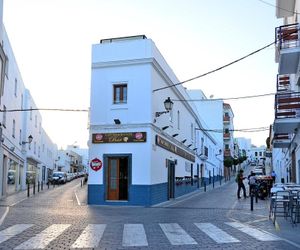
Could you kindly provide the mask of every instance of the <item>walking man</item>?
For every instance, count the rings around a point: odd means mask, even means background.
[[[236,181],[238,185],[237,193],[237,197],[238,199],[242,198],[240,196],[240,192],[241,188],[243,190],[243,194],[244,198],[248,197],[246,195],[246,191],[245,186],[243,182],[243,181],[246,177],[243,176],[243,169],[240,169],[239,173],[237,174]]]

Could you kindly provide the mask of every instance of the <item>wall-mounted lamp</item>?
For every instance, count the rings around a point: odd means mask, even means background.
[[[121,121],[118,119],[114,119],[115,124],[117,125],[121,124]]]
[[[215,154],[215,156],[218,156],[222,154],[222,150],[220,149],[218,154]]]
[[[157,112],[155,113],[155,117],[158,117],[163,114],[168,113],[169,113],[170,110],[171,112],[174,103],[171,101],[170,97],[168,97],[164,102],[164,106],[166,110],[166,111]]]
[[[169,126],[165,126],[161,128],[163,129],[161,130],[167,130],[165,129],[169,128]]]
[[[174,137],[175,137],[179,135],[180,134],[176,133],[171,136]]]
[[[190,144],[186,147],[188,147],[192,146],[192,144]]]
[[[180,142],[185,143],[187,139],[185,139]]]
[[[22,145],[24,145],[28,143],[30,144],[31,143],[33,139],[32,135],[29,135],[28,137],[28,141],[22,141]]]

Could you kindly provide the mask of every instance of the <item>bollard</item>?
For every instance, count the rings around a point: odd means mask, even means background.
[[[255,197],[255,202],[258,203],[258,195],[256,190]]]
[[[43,190],[43,180],[41,183],[41,190]]]
[[[81,178],[81,188],[83,186],[83,182]]]
[[[214,189],[214,185],[215,181],[214,182],[215,179],[213,175],[213,187]]]
[[[40,190],[40,182],[38,180],[38,193]]]
[[[206,192],[206,181],[204,181],[204,192]]]
[[[35,196],[35,186],[36,184],[34,180],[33,187],[33,193]]]
[[[220,187],[222,184],[222,176],[219,177],[220,181]]]
[[[30,197],[30,183],[28,181],[27,188],[27,197]]]
[[[251,196],[250,199],[251,197],[250,202],[250,210],[253,211],[253,203],[254,199],[252,198],[254,198],[252,193],[251,192]]]

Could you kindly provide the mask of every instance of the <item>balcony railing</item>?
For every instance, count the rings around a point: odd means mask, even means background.
[[[291,90],[290,79],[290,75],[277,75],[277,92],[284,92],[289,91]]]
[[[223,122],[230,122],[230,117],[228,116],[223,116]]]
[[[278,134],[274,134],[274,136],[272,142],[274,148],[285,148],[289,147],[290,144],[292,139],[292,134],[284,133],[280,133]]]
[[[230,139],[230,133],[228,132],[229,133],[224,133],[223,136],[224,139]]]
[[[299,47],[299,38],[298,33],[299,29],[298,27],[298,23],[296,23],[294,24],[284,25],[276,28],[276,38],[275,42],[276,46],[279,50],[288,48],[292,48]]]
[[[300,117],[300,92],[288,92],[290,93],[278,94],[275,97],[275,117],[276,119],[295,118]]]

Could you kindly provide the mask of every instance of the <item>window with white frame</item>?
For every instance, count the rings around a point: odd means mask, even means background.
[[[21,106],[20,106],[22,110],[23,108],[23,93],[21,96]]]
[[[14,93],[15,97],[17,97],[17,94],[18,82],[16,77],[15,80]]]
[[[3,127],[6,127],[6,109],[7,111],[5,104],[3,107],[3,119],[2,123]]]
[[[191,124],[191,139],[193,142],[194,138],[194,126],[192,122]]]
[[[177,128],[179,131],[180,127],[180,112],[178,109],[177,114]]]
[[[16,123],[14,119],[13,118],[12,129],[12,137],[15,138],[15,137]]]
[[[19,145],[23,144],[22,143],[22,130],[20,128],[19,133]]]

